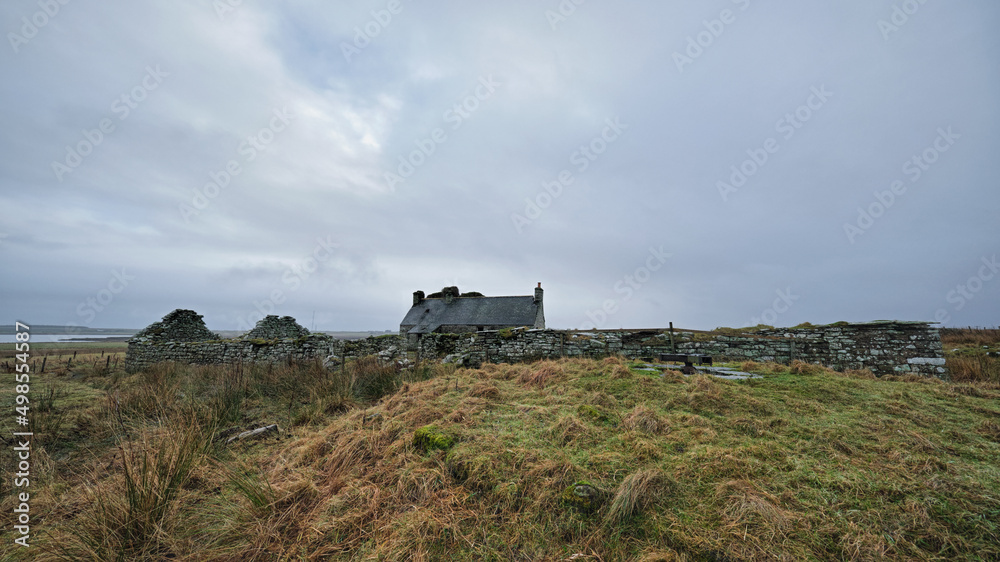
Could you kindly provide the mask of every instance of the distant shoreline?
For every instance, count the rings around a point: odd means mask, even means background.
[[[119,337],[80,337],[68,338],[54,343],[76,343],[91,342],[114,343],[123,343],[128,341],[133,336],[129,335],[123,335]],[[61,335],[59,334],[41,334],[44,335]]]
[[[139,332],[139,329],[111,329],[47,325],[30,325],[30,333],[38,335],[62,335],[79,336],[83,337],[87,336],[114,335],[130,336]],[[0,335],[12,335],[17,333],[14,325],[0,325]]]

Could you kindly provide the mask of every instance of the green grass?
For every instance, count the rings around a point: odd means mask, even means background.
[[[124,352],[128,344],[124,342],[110,342],[96,341],[94,342],[29,342],[33,356],[68,354],[72,355],[74,350],[82,352],[99,354],[103,350],[107,352]],[[15,343],[0,343],[0,358],[10,358],[15,352]]]
[[[351,363],[342,371],[327,372],[317,365],[233,367],[160,366],[132,376],[119,372],[39,379],[38,395],[65,418],[58,441],[37,445],[39,486],[32,494],[36,550],[11,552],[12,559],[104,558],[202,560],[260,559],[521,560],[657,560],[998,559],[1000,553],[1000,385],[837,373],[813,365],[740,364],[763,378],[738,381],[643,370],[640,363],[611,358],[484,366],[477,370],[425,365],[414,371],[392,372],[371,359]],[[271,422],[281,425],[280,437],[225,446],[212,436],[222,429],[258,427]],[[0,512],[0,539],[10,544],[11,495],[5,487]]]

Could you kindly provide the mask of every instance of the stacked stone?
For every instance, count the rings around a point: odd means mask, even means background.
[[[712,355],[716,360],[735,360],[772,361],[786,364],[796,360],[824,365],[839,370],[868,368],[877,375],[908,373],[946,378],[945,362],[937,329],[924,322],[874,322],[865,324],[840,324],[789,329],[760,329],[732,335],[711,333],[676,332],[675,347],[670,346],[669,335],[663,331],[602,331],[582,332],[543,330],[515,331],[506,337],[489,331],[472,334],[425,334],[417,341],[409,341],[407,349],[418,352],[422,358],[453,356],[469,357],[478,361],[515,362],[564,356],[596,357],[618,353],[631,358],[652,357],[671,352]]]
[[[730,334],[675,332],[673,346],[664,330],[596,331],[515,330],[507,332],[488,331],[468,334],[423,334],[418,340],[398,335],[377,336],[353,341],[334,340],[324,334],[311,334],[291,317],[267,316],[250,332],[237,340],[221,340],[205,328],[200,315],[188,310],[176,310],[130,339],[125,367],[133,371],[163,360],[190,363],[213,363],[301,361],[332,356],[349,359],[374,354],[389,360],[414,351],[424,360],[457,355],[472,364],[484,362],[519,362],[543,358],[572,357],[598,357],[617,353],[631,358],[652,357],[671,352],[712,355],[715,360],[743,360],[789,362],[796,360],[825,365],[839,370],[868,368],[878,375],[905,373],[947,377],[939,331],[924,322],[881,322],[778,329],[767,328]]]
[[[131,338],[130,342],[158,343],[173,342],[191,342],[216,340],[220,339],[218,335],[207,329],[202,316],[191,310],[177,309],[164,316],[160,322],[155,322],[144,329]]]
[[[275,315],[269,315],[258,321],[252,330],[240,337],[240,339],[247,340],[255,339],[262,340],[266,340],[307,337],[310,333],[309,330],[299,325],[293,317],[289,316],[279,317]]]

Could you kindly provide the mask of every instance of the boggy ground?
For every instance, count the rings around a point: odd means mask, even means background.
[[[164,365],[133,375],[96,368],[38,375],[33,379],[32,548],[14,547],[12,479],[0,483],[3,558],[13,560],[98,559],[141,560],[615,560],[998,559],[1000,549],[1000,385],[988,382],[945,383],[935,379],[873,378],[868,372],[837,373],[812,365],[739,364],[763,378],[738,381],[639,370],[624,359],[546,361],[517,365],[487,365],[475,370],[434,365],[400,373],[368,357],[331,373],[316,365],[205,367]],[[278,435],[228,445],[215,437],[274,423],[282,427]]]

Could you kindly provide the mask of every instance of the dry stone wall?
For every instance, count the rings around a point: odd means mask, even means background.
[[[794,360],[820,364],[839,370],[868,368],[877,375],[909,373],[945,377],[944,358],[938,330],[926,322],[873,322],[860,324],[840,324],[790,329],[763,329],[750,331],[692,332],[681,331],[674,334],[672,346],[670,332],[663,330],[568,331],[542,330],[484,332],[473,334],[429,334],[412,343],[425,358],[455,355],[471,358],[471,362],[515,362],[550,357],[575,356],[598,357],[616,353],[631,358],[655,358],[661,353],[709,354],[717,361],[735,360],[772,361],[786,364]]]
[[[631,358],[655,358],[661,353],[711,354],[716,362],[728,360],[773,361],[783,363],[800,360],[841,370],[868,368],[878,375],[909,373],[946,378],[939,332],[927,322],[879,322],[782,329],[735,330],[706,333],[679,331],[672,335],[667,330],[566,331],[554,330],[506,330],[459,334],[425,334],[418,337],[387,335],[355,340],[337,340],[323,334],[310,334],[289,318],[268,317],[258,323],[259,336],[274,335],[283,337],[262,338],[245,336],[225,341],[210,333],[193,311],[176,311],[129,340],[126,368],[133,372],[161,361],[201,364],[300,361],[323,359],[333,356],[340,360],[375,354],[386,360],[409,359],[437,360],[447,358],[474,365],[484,362],[517,362],[556,357],[600,357],[616,353]],[[187,340],[171,339],[173,325]],[[192,325],[195,316],[203,331]]]
[[[259,339],[263,340],[306,337],[310,334],[309,330],[299,325],[293,317],[289,316],[279,317],[275,315],[269,315],[257,322],[254,328],[239,338],[243,340],[250,340]]]
[[[217,340],[219,336],[207,329],[203,321],[202,316],[191,310],[177,309],[165,316],[161,321],[153,323],[132,337],[130,341],[149,343],[156,342],[187,342]]]

